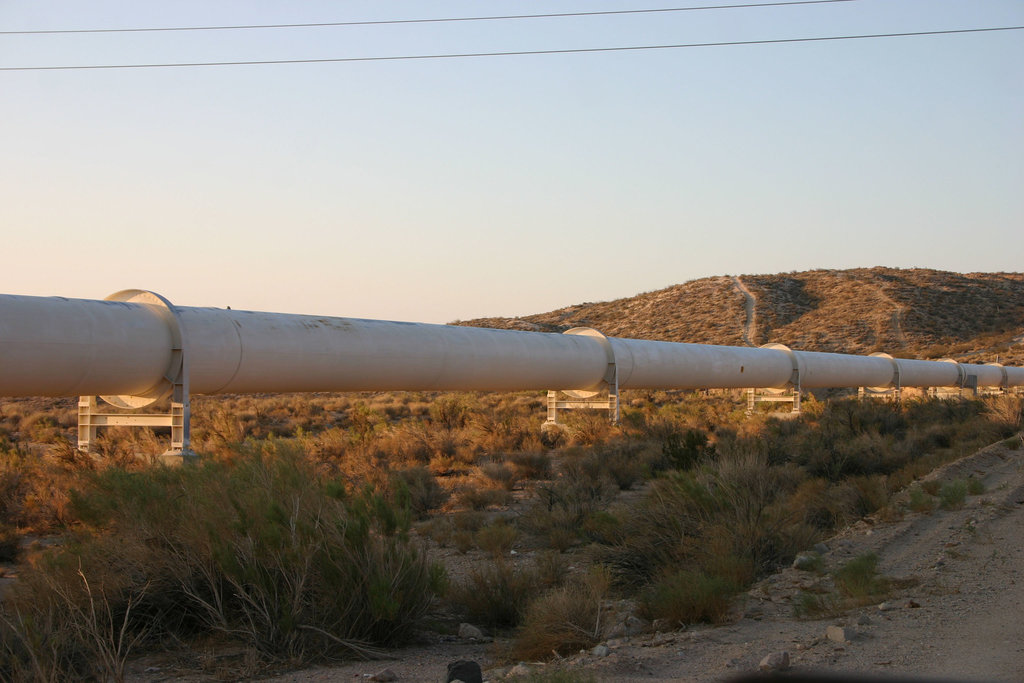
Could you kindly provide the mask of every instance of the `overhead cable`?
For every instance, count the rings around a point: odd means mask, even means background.
[[[0,31],[0,35],[80,34],[87,33],[173,32],[178,31],[212,31],[266,29],[286,29],[320,27],[362,26],[486,21],[621,15],[683,12],[728,9],[742,9],[762,7],[773,7],[851,2],[856,0],[788,0],[776,2],[660,8],[531,14],[461,17],[329,22],[273,24],[234,25],[181,27],[66,29],[38,30],[20,30]]]
[[[633,46],[488,52],[408,55],[328,58],[166,63],[132,64],[0,67],[0,71],[41,71],[163,68],[303,64],[366,62],[425,60],[513,56],[569,54],[657,50],[689,48],[785,44],[887,38],[945,35],[1024,30],[1024,26],[997,27],[911,32],[868,34],[797,38]]]

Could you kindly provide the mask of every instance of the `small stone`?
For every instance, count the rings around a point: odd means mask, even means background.
[[[786,651],[775,652],[765,656],[761,661],[759,665],[759,669],[764,672],[784,671],[788,669],[790,665],[790,654]]]
[[[484,638],[484,634],[479,628],[467,623],[460,623],[458,634],[460,638],[470,640],[468,639],[483,640]]]
[[[831,625],[827,627],[826,636],[828,639],[838,643],[844,643],[853,639],[856,635],[851,629],[844,627]]]
[[[906,601],[908,602],[904,605],[908,608],[920,608],[921,606],[920,604],[915,601],[911,599],[911,600]]]
[[[821,564],[821,556],[816,552],[802,552],[797,555],[792,564],[792,568],[803,571],[811,571]]]
[[[509,672],[509,677],[525,677],[532,674],[532,669],[527,664],[520,662],[513,667]]]
[[[649,622],[641,618],[634,615],[630,615],[624,621],[626,636],[632,636],[640,634],[646,631],[649,626]]]
[[[481,669],[478,663],[474,661],[464,660],[457,660],[447,664],[447,674],[446,683],[453,683],[457,680],[466,683],[482,683],[482,674]]]
[[[871,625],[873,623],[871,619],[866,615],[860,615],[858,618],[856,623],[861,626]]]
[[[398,680],[398,676],[390,669],[385,669],[369,677],[369,680],[378,683],[389,683]]]
[[[608,656],[610,651],[608,647],[604,644],[600,644],[591,649],[591,654],[597,657],[601,657],[602,658]]]
[[[878,605],[878,609],[883,612],[890,611],[896,608],[895,605],[888,602],[883,602]]]
[[[829,551],[829,547],[823,542],[819,542],[813,546],[812,550],[820,554],[824,555]]]

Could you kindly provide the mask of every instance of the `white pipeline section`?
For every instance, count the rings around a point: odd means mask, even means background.
[[[439,325],[172,306],[151,294],[131,290],[113,296],[130,301],[107,301],[0,295],[0,396],[156,395],[173,372],[176,336],[188,361],[190,391],[197,394],[385,390],[529,390],[551,388],[592,391],[603,387],[610,362],[616,366],[618,386],[623,389],[786,388],[798,374],[800,387],[919,387],[952,386],[1005,387],[1024,386],[1024,368],[797,351],[776,345],[761,348],[731,347],[602,337],[598,334],[553,334]]]
[[[157,294],[129,289],[102,301],[0,295],[0,396],[100,396],[120,407],[142,407],[168,395],[177,409],[168,424],[181,431],[187,449],[188,394],[389,390],[529,390],[558,388],[582,399],[601,390],[726,388],[803,389],[825,387],[903,388],[908,387],[1024,387],[1024,368],[896,359],[880,354],[870,356],[794,351],[777,344],[760,348],[732,347],[609,338],[586,328],[555,334],[343,318],[173,306]],[[96,426],[127,423],[120,417],[96,413],[95,403],[82,398],[79,442],[87,444]]]

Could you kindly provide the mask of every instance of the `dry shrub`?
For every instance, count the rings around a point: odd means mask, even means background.
[[[506,628],[517,625],[520,621],[529,598],[536,593],[538,582],[536,570],[522,566],[516,566],[504,559],[495,559],[495,561],[472,568],[463,582],[455,584],[449,590],[448,597],[456,608],[472,623],[491,627]]]
[[[552,470],[552,457],[546,453],[538,451],[528,451],[524,452],[509,454],[506,459],[516,470],[520,478],[535,480],[545,480],[550,478]]]
[[[987,409],[989,418],[998,425],[1002,426],[1011,431],[1021,430],[1022,420],[1024,413],[1024,398],[1012,395],[1002,395],[991,398],[988,402]]]
[[[513,495],[509,490],[488,488],[470,484],[459,489],[455,496],[457,504],[476,511],[481,511],[493,507],[499,507],[507,505],[513,500]]]
[[[560,475],[555,481],[538,485],[534,490],[535,498],[519,520],[520,529],[546,540],[549,547],[564,551],[580,539],[587,520],[593,513],[606,509],[616,495],[618,487],[602,469],[597,461],[579,452],[567,454],[562,463]]]
[[[459,395],[447,395],[437,398],[431,405],[429,411],[431,423],[444,430],[453,431],[465,427],[471,416],[470,408],[466,399]]]
[[[480,472],[490,486],[510,491],[514,489],[519,480],[517,472],[503,463],[499,462],[489,462],[480,466]]]
[[[734,455],[722,458],[699,472],[674,471],[655,481],[641,503],[623,515],[620,528],[593,551],[598,560],[608,565],[617,583],[625,587],[644,585],[676,567],[687,565],[713,579],[722,579],[734,586],[740,586],[792,559],[796,552],[816,539],[816,530],[791,512],[784,498],[795,486],[797,471],[768,465],[766,456],[758,454]]]
[[[449,499],[449,494],[437,481],[436,477],[425,467],[419,466],[390,472],[387,489],[391,500],[396,504],[403,507],[407,506],[417,519],[424,519],[430,511],[440,508]]]
[[[535,557],[535,565],[537,577],[540,585],[546,588],[551,588],[561,585],[565,580],[569,571],[568,559],[559,552],[552,550],[538,552]]]
[[[604,443],[609,440],[617,429],[611,422],[607,411],[601,410],[576,410],[564,412],[564,424],[570,443],[579,446],[591,446]]]
[[[662,447],[662,452],[671,467],[684,470],[691,469],[699,463],[709,452],[714,450],[713,446],[709,447],[709,440],[707,435],[703,430],[695,429],[687,429],[681,432],[672,431],[665,436]]]
[[[599,567],[594,567],[583,577],[551,591],[533,600],[527,609],[521,626],[511,646],[512,653],[517,659],[532,660],[549,659],[554,654],[566,654],[591,647],[600,642],[602,633],[602,604],[608,594],[611,578]]]
[[[475,535],[476,545],[482,550],[496,557],[507,554],[512,548],[519,535],[518,529],[504,520],[499,520],[479,529]]]
[[[59,449],[60,457],[40,456],[0,442],[0,523],[20,530],[39,534],[51,532],[64,526],[71,520],[68,509],[69,503],[68,491],[80,470],[93,467],[94,462],[65,443],[69,447]]]
[[[18,627],[55,619],[68,621],[73,632],[90,613],[91,596],[101,595],[106,604],[104,633],[131,640],[143,636],[139,622],[159,630],[153,637],[187,638],[196,634],[217,633],[236,639],[266,658],[300,661],[364,652],[364,644],[389,645],[405,639],[443,585],[443,574],[407,541],[409,514],[372,491],[348,492],[342,483],[325,477],[302,455],[276,444],[263,451],[246,453],[232,465],[207,460],[195,466],[130,472],[114,468],[96,473],[74,499],[79,516],[94,530],[51,552],[51,557],[26,574],[5,616],[14,636],[5,643],[35,643],[34,636]],[[62,646],[52,641],[27,650],[29,660],[57,650],[55,660],[66,661],[82,644],[73,637]],[[86,653],[82,667],[95,666],[96,651]],[[118,643],[106,638],[101,645],[117,650]]]

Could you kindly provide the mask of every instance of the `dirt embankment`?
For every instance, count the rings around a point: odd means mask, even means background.
[[[604,657],[587,652],[547,665],[528,664],[535,672],[552,665],[584,673],[602,681],[722,681],[757,670],[760,659],[773,652],[788,652],[793,672],[853,672],[868,676],[976,681],[1024,681],[1024,450],[1000,443],[941,468],[926,479],[950,481],[973,477],[984,483],[985,492],[968,497],[960,509],[905,513],[896,520],[866,519],[827,542],[824,573],[786,569],[758,583],[738,601],[732,618],[727,624],[608,640]],[[452,636],[427,646],[395,652],[393,660],[364,662],[300,671],[274,678],[277,683],[366,680],[386,668],[401,681],[444,681],[447,662],[467,658],[481,663],[485,680],[502,680],[510,669],[494,662],[494,645],[461,641]],[[814,619],[794,617],[794,605],[802,592],[823,595],[830,586],[829,572],[861,554],[877,553],[880,573],[893,579],[894,589],[881,607],[878,602]],[[137,662],[132,681],[180,680],[181,671],[145,669],[145,662]],[[827,637],[828,626],[843,626],[849,639],[842,643]]]

